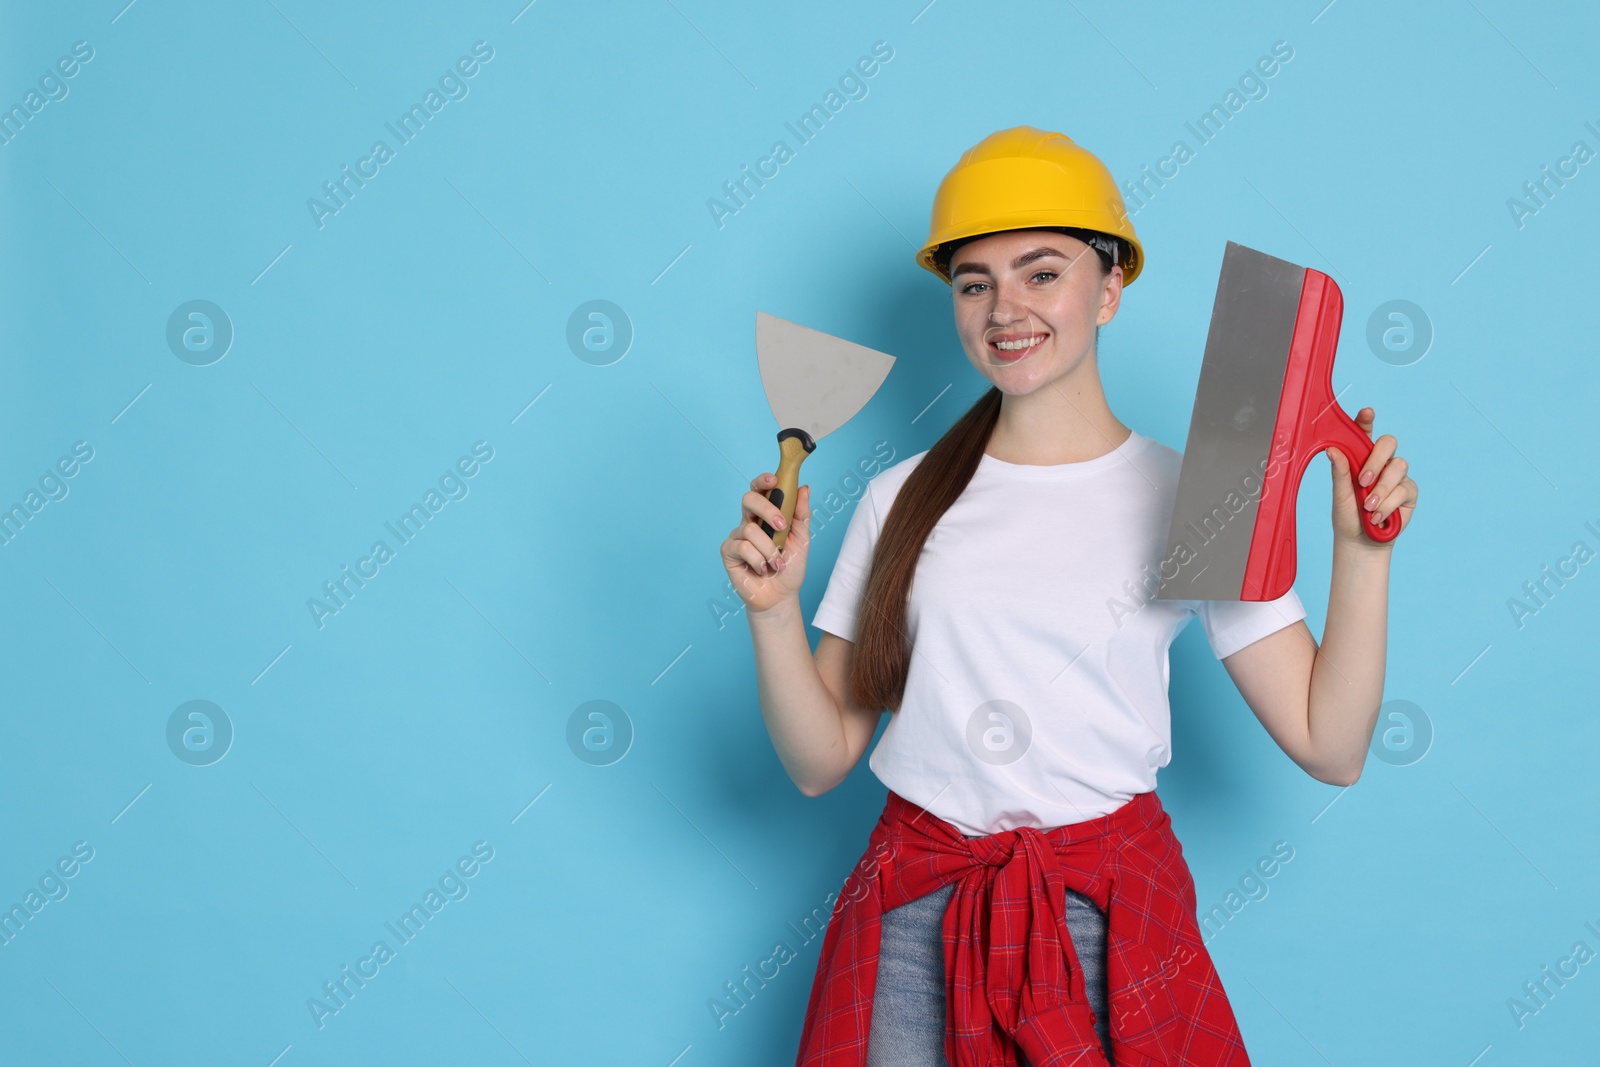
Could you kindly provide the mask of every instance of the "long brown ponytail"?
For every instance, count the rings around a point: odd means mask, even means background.
[[[903,482],[878,535],[858,618],[853,666],[850,679],[851,700],[861,708],[899,710],[910,666],[911,646],[905,624],[910,586],[923,546],[939,520],[968,485],[979,464],[1001,411],[1002,391],[992,386],[927,452]]]

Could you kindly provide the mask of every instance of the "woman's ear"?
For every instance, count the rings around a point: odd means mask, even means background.
[[[1123,289],[1124,274],[1121,265],[1114,265],[1105,278],[1100,313],[1104,315],[1103,319],[1097,318],[1097,325],[1109,322],[1115,315],[1120,306],[1120,299]]]

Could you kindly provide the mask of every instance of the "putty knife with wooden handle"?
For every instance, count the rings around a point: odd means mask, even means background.
[[[863,408],[884,381],[894,363],[895,357],[762,312],[756,311],[756,343],[759,369],[767,399],[779,426],[780,463],[776,473],[777,483],[766,496],[781,508],[786,527],[775,532],[763,519],[759,526],[781,550],[791,529],[801,465],[820,439],[839,428]]]
[[[1312,456],[1332,445],[1345,454],[1358,503],[1370,490],[1357,482],[1374,442],[1336,402],[1330,381],[1344,305],[1340,289],[1329,276],[1229,241],[1226,245],[1172,516],[1157,599],[1276,600],[1288,591],[1295,575],[1295,505],[1301,477]],[[1397,512],[1378,525],[1360,508],[1361,527],[1374,542],[1389,542],[1400,532]]]

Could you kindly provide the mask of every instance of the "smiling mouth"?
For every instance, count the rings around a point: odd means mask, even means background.
[[[989,339],[986,346],[1001,360],[1017,360],[1047,339],[1049,335],[1044,333],[1036,333]]]

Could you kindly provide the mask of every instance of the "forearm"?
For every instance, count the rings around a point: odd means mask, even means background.
[[[812,797],[832,787],[841,776],[839,769],[849,758],[840,709],[822,680],[808,642],[798,600],[788,599],[763,612],[747,613],[753,643],[761,714],[783,767],[803,793]]]
[[[1309,742],[1314,765],[1334,780],[1353,783],[1361,772],[1382,702],[1387,640],[1387,602],[1391,549],[1335,541],[1326,623],[1322,641],[1311,672],[1308,706]]]

